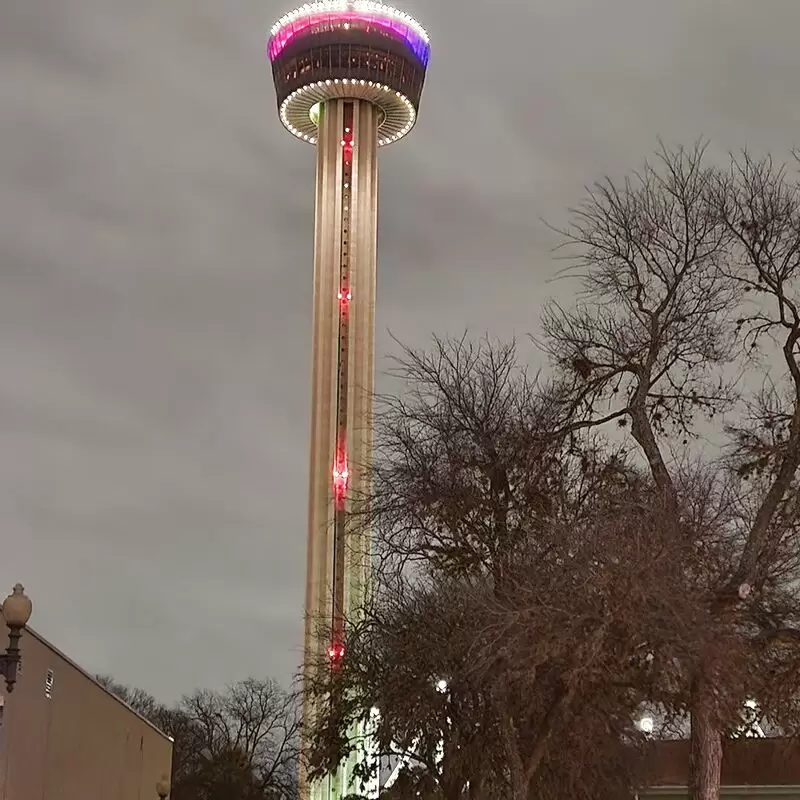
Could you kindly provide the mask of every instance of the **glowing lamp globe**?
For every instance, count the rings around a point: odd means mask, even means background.
[[[163,800],[169,795],[171,787],[168,777],[166,775],[162,775],[161,779],[157,782],[156,787],[156,791],[159,798]]]
[[[11,628],[21,628],[25,627],[30,619],[32,612],[32,603],[29,597],[24,593],[24,587],[20,584],[16,584],[13,589],[12,593],[6,598],[2,605],[2,615],[7,625]]]
[[[415,124],[430,54],[429,37],[419,23],[403,12],[373,0],[319,0],[307,4],[284,16],[271,29],[267,44],[267,54],[271,62],[281,121],[288,130],[302,140],[316,145],[320,105],[327,100],[347,98],[368,100],[381,110],[378,135],[378,146],[395,142],[407,134]]]

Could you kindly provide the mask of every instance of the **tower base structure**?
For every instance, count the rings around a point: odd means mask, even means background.
[[[349,524],[353,501],[368,494],[372,440],[372,400],[374,377],[374,322],[376,293],[377,185],[378,129],[382,112],[379,107],[364,99],[331,99],[316,108],[318,123],[314,278],[311,442],[304,679],[313,682],[315,669],[337,669],[345,657],[345,624],[359,611],[369,586],[370,534],[362,525]],[[315,783],[301,778],[301,796],[306,800],[336,800],[359,790],[352,783],[354,760],[343,763],[337,773]],[[305,731],[309,730],[320,710],[306,691],[303,713]]]

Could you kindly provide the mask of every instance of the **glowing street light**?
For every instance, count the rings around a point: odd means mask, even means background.
[[[156,791],[158,796],[160,800],[166,800],[167,796],[169,795],[171,787],[167,775],[162,775],[161,779],[157,782],[156,787]]]
[[[5,600],[2,605],[2,615],[9,630],[9,644],[4,654],[0,654],[0,671],[4,677],[7,691],[11,693],[16,682],[20,657],[19,642],[23,628],[27,625],[32,613],[32,603],[29,597],[25,594],[23,586],[19,583],[14,586],[12,593]]]

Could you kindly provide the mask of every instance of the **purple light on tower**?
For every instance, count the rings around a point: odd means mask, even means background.
[[[349,29],[380,32],[384,35],[404,42],[425,67],[429,63],[430,47],[428,36],[422,27],[404,13],[370,0],[357,0],[349,3],[342,0],[322,0],[307,5],[280,20],[271,30],[267,50],[270,61],[274,61],[288,44],[299,34],[330,32]]]

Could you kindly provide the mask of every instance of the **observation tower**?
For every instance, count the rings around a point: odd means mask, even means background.
[[[313,288],[312,393],[304,675],[321,664],[335,670],[345,657],[344,625],[352,610],[357,609],[369,583],[370,536],[360,528],[347,525],[353,499],[368,489],[372,436],[378,187],[377,149],[406,137],[416,122],[430,51],[428,35],[409,15],[374,0],[322,0],[305,5],[281,18],[270,31],[266,49],[271,62],[281,123],[297,138],[317,147]],[[301,776],[302,800],[333,800],[351,792],[352,761],[324,780],[310,784]],[[303,708],[304,722],[310,722],[316,712],[307,698]],[[320,622],[332,632],[330,641],[319,641]]]

